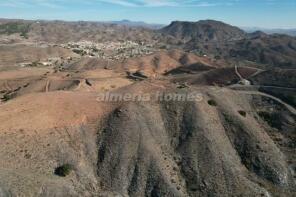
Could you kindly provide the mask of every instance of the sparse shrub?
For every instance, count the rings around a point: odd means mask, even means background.
[[[30,159],[31,158],[31,154],[27,153],[26,153],[24,157],[27,159]]]
[[[114,88],[112,89],[116,88],[116,85],[111,85],[111,88]]]
[[[27,34],[27,32],[23,32],[25,31],[21,32],[20,36],[26,38],[24,39],[28,39],[29,38]]]
[[[94,52],[98,52],[99,50],[97,48],[93,47],[92,50]]]
[[[92,86],[91,82],[87,79],[85,79],[85,83],[89,86]]]
[[[39,64],[39,62],[35,61],[33,62],[32,62],[30,66],[33,67],[37,67]]]
[[[221,56],[220,55],[216,55],[214,58],[217,60],[220,60],[221,58]]]
[[[208,104],[212,106],[217,106],[217,105],[216,101],[215,101],[211,99],[212,100],[208,100]]]
[[[56,168],[54,173],[59,176],[64,177],[65,177],[70,174],[73,169],[73,166],[70,164],[65,164]]]
[[[27,35],[30,29],[30,24],[26,24],[15,22],[9,22],[11,23],[1,24],[0,27],[0,34],[5,34],[9,35],[17,33],[21,34],[19,35],[27,39],[28,37],[28,35]]]
[[[12,99],[12,95],[10,94],[4,94],[2,98],[1,98],[4,102],[9,100]]]
[[[179,89],[189,88],[188,87],[188,85],[183,83],[184,84],[180,84],[176,87]]]
[[[85,51],[81,49],[74,49],[72,50],[75,54],[76,53],[82,56],[83,56],[87,54],[86,51]]]
[[[27,84],[23,85],[24,88],[28,87],[30,84],[29,83],[25,83]]]
[[[246,117],[247,113],[245,111],[241,110],[238,111],[238,112],[241,116]]]

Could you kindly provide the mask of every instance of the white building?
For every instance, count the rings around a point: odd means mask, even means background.
[[[239,81],[239,84],[248,86],[252,84],[251,83],[249,80],[243,79]]]

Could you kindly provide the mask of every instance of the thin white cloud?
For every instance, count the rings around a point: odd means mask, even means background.
[[[177,0],[72,0],[71,3],[73,4],[77,3],[78,4],[92,3],[91,4],[101,3],[117,5],[127,7],[191,7],[189,6],[196,7],[204,7],[220,5],[217,3],[211,1],[213,1],[214,0],[210,0],[211,2],[202,0],[187,0],[183,1]],[[44,7],[57,8],[63,5],[62,4],[66,4],[70,2],[67,0],[0,0],[0,6],[11,7],[25,7],[40,6]],[[227,0],[230,1],[234,1],[232,0]]]
[[[124,0],[96,0],[99,2],[114,4],[122,6],[132,7],[136,7],[139,6],[135,3],[130,1]]]
[[[5,7],[22,7],[24,8],[28,7],[39,6],[51,8],[57,8],[62,7],[58,4],[61,2],[65,0],[0,0],[0,6]]]
[[[114,4],[123,6],[134,7],[190,7],[188,6],[197,7],[204,7],[220,5],[216,3],[206,2],[208,1],[194,0],[181,1],[179,0],[96,0],[100,2],[101,2]]]
[[[57,8],[65,6],[69,3],[74,4],[99,4],[97,3],[111,4],[126,7],[201,7],[224,6],[231,6],[237,4],[244,3],[242,2],[248,3],[248,0],[70,0],[13,0],[0,0],[0,6],[11,7],[26,7],[39,6],[53,8]],[[264,3],[268,5],[273,4],[281,4],[289,2],[291,3],[292,0],[259,0],[255,3]]]

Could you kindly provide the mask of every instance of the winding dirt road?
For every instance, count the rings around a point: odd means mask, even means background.
[[[245,91],[239,90],[241,91],[236,91],[243,94],[254,95],[258,95],[267,97],[272,99],[280,103],[286,107],[288,111],[289,110],[292,114],[296,115],[296,109],[292,106],[290,105],[278,98],[268,94],[256,91]]]

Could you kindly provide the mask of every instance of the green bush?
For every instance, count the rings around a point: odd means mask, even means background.
[[[10,94],[4,94],[2,98],[1,98],[3,102],[4,100],[4,102],[9,100],[12,99],[12,95]]]
[[[211,99],[212,100],[208,100],[208,104],[212,106],[217,106],[217,105],[216,101],[215,101]]]
[[[65,177],[70,174],[73,169],[73,166],[70,164],[65,164],[56,168],[54,173],[59,176],[64,177]]]
[[[30,66],[33,67],[37,67],[39,64],[39,62],[35,61],[33,62],[32,62]]]
[[[72,49],[73,52],[78,54],[82,56],[86,55],[87,54],[86,51],[85,51],[81,49]]]
[[[245,111],[241,110],[238,111],[238,112],[241,116],[246,117],[247,113]]]
[[[214,58],[217,60],[220,60],[221,58],[221,56],[220,55],[216,55]]]

